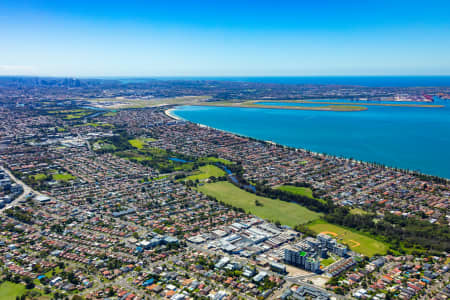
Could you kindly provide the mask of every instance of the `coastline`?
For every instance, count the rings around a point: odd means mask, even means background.
[[[313,155],[324,158],[329,157],[340,159],[353,162],[357,164],[369,165],[375,163],[384,166],[389,169],[394,170],[399,170],[403,173],[411,173],[423,175],[443,179],[449,182],[450,178],[432,174],[421,172],[423,171],[418,170],[403,168],[392,165],[387,165],[383,163],[373,162],[331,154],[309,150],[309,149],[286,145],[272,141],[268,140],[261,139],[246,135],[213,127],[203,124],[196,122],[191,121],[174,115],[173,111],[182,106],[178,106],[165,110],[164,113],[169,117],[175,120],[188,122],[204,128],[214,129],[224,133],[236,135],[236,136],[249,139],[260,142],[268,144],[276,145],[276,146],[294,150],[295,151],[311,153]]]
[[[356,163],[360,164],[369,163],[361,160],[347,158],[345,157],[340,157],[336,155],[333,155],[297,147],[290,146],[279,143],[269,140],[265,140],[246,135],[231,131],[229,131],[213,127],[200,123],[181,118],[172,113],[176,110],[176,106],[175,108],[171,108],[164,111],[167,116],[175,120],[183,121],[191,123],[203,128],[213,129],[224,133],[231,134],[235,135],[239,137],[250,139],[260,142],[274,145],[280,147],[291,149],[295,151],[303,152],[307,152],[317,156],[324,157],[333,157],[346,160],[351,160]],[[435,175],[430,175],[433,176]]]
[[[182,120],[183,120],[183,119],[173,114],[173,110],[174,112],[175,108],[169,108],[171,109],[164,110],[165,115],[166,115],[171,118],[179,121]]]

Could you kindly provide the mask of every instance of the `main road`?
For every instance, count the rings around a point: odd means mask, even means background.
[[[5,171],[11,179],[12,180],[23,187],[23,193],[15,199],[10,203],[6,205],[5,206],[5,207],[0,209],[0,213],[9,208],[16,206],[20,201],[25,200],[27,196],[31,193],[33,193],[36,195],[42,195],[42,194],[34,190],[23,182],[14,176],[8,169],[3,166],[0,166],[1,169]]]

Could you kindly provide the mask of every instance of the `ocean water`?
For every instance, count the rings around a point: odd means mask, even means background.
[[[153,79],[168,80],[213,80],[224,81],[247,82],[267,83],[288,84],[303,84],[346,85],[352,85],[372,87],[431,87],[450,87],[450,76],[279,76],[275,77],[259,76],[248,76],[246,77],[158,77]]]
[[[266,76],[221,76],[199,76],[195,77],[189,76],[178,76],[176,77],[103,77],[103,79],[113,79],[118,80],[124,83],[141,83],[153,80],[212,80],[223,81],[246,82],[266,83],[289,84],[313,84],[352,85],[372,87],[450,87],[450,76],[274,76],[270,77]]]
[[[367,111],[349,112],[319,111],[224,107],[184,106],[175,109],[174,114],[184,119],[219,129],[264,140],[268,140],[284,145],[371,162],[378,162],[389,166],[415,170],[428,174],[450,178],[450,102],[438,100],[433,104],[444,104],[445,108],[429,108],[369,106]]]

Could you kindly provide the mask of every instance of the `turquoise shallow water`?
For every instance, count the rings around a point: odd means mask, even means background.
[[[371,106],[366,111],[352,112],[312,111],[251,108],[188,106],[179,107],[173,113],[184,119],[223,130],[260,139],[273,141],[281,144],[339,156],[349,157],[370,162],[378,162],[391,166],[421,171],[425,173],[450,178],[450,103],[438,100],[433,104],[444,104],[445,108],[423,108]]]

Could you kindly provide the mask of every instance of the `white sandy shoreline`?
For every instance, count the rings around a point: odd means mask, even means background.
[[[176,108],[171,108],[164,111],[164,113],[169,117],[176,120],[182,120],[181,118],[173,114],[173,112],[175,109]]]

